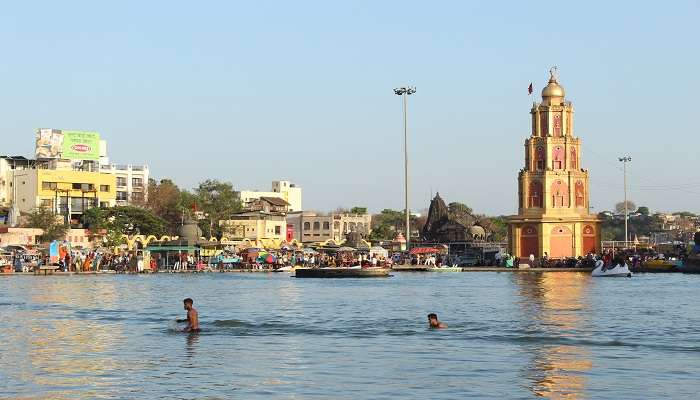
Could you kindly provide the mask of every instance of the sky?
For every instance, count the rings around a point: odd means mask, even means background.
[[[262,1],[119,1],[29,1],[4,3],[0,20],[0,154],[33,156],[34,130],[43,127],[101,132],[113,163],[149,164],[152,178],[170,178],[186,189],[207,178],[228,181],[237,189],[269,190],[272,180],[287,179],[303,187],[304,208],[325,211],[341,207],[364,206],[376,211],[386,208],[403,209],[403,135],[402,102],[391,89],[403,85],[416,85],[417,93],[409,97],[408,116],[411,209],[425,209],[436,191],[447,201],[465,202],[480,214],[512,214],[517,212],[517,173],[523,167],[524,141],[529,134],[531,98],[526,89],[531,81],[537,94],[547,82],[550,67],[557,64],[561,84],[576,110],[575,134],[582,139],[582,167],[590,171],[592,212],[607,210],[623,199],[623,175],[618,157],[629,154],[629,199],[657,211],[700,211],[699,128],[693,116],[698,110],[700,87],[700,2],[496,2],[354,1],[350,2]]]

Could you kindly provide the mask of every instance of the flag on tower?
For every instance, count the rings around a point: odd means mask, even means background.
[[[529,95],[532,94],[533,90],[533,85],[531,82],[528,87],[528,93]]]

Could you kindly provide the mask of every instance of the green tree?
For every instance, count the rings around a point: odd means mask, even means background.
[[[54,211],[45,207],[41,207],[32,210],[23,216],[25,221],[21,226],[28,228],[38,228],[44,232],[36,238],[42,243],[47,243],[55,240],[64,238],[69,227],[62,222],[62,217],[56,215]]]
[[[222,231],[217,222],[226,218],[232,213],[239,212],[242,208],[240,200],[231,183],[214,180],[206,180],[201,182],[194,192],[197,209],[203,212],[207,217],[199,222],[200,228],[210,236],[221,237]],[[210,230],[210,223],[212,229]]]
[[[505,216],[499,216],[493,217],[483,216],[479,218],[479,223],[483,226],[487,233],[489,240],[495,242],[503,242],[507,241],[508,230],[507,219]]]
[[[378,214],[373,215],[372,220],[372,231],[369,237],[373,240],[390,240],[394,238],[397,231],[404,232],[405,219],[405,215],[403,211],[399,211],[388,209],[384,209]],[[414,231],[420,228],[418,219],[415,215],[411,214],[410,218],[411,230]]]
[[[101,208],[93,208],[86,211],[84,218],[85,223],[91,231],[97,232],[104,231],[105,236],[110,246],[121,244],[121,236],[125,234],[129,235],[133,234],[152,235],[159,237],[166,233],[167,222],[161,218],[157,216],[151,211],[143,208],[128,206],[123,207]]]
[[[644,206],[639,206],[636,212],[645,216],[649,216],[650,215],[650,211],[648,207]]]
[[[350,213],[353,214],[366,214],[367,212],[367,207],[363,207],[355,206],[350,209]]]

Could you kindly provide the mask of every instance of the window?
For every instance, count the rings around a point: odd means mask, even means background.
[[[303,227],[304,230],[310,230],[311,228],[310,222],[304,222]]]
[[[320,222],[317,221],[313,223],[313,229],[316,230],[320,230]]]
[[[142,187],[143,185],[143,179],[141,178],[132,178],[132,186],[137,187]]]
[[[119,191],[116,194],[116,200],[119,201],[127,201],[128,199],[128,197],[127,192]]]
[[[117,177],[116,180],[116,185],[121,187],[126,186],[127,186],[127,181],[126,177]]]
[[[542,208],[542,184],[538,181],[534,181],[530,183],[529,192],[529,208],[537,207]]]
[[[544,158],[544,148],[542,147],[537,147],[536,152],[536,169],[539,170],[544,170],[545,161]]]
[[[275,235],[280,235],[281,233],[281,226],[275,226]]]
[[[107,208],[109,207],[109,203],[107,202],[100,202],[100,208]]]
[[[144,194],[140,192],[135,192],[131,194],[131,197],[132,201],[143,201],[144,199]]]
[[[73,183],[72,185],[72,189],[75,190],[88,191],[92,191],[94,190],[94,186],[93,184],[83,183]]]
[[[323,229],[325,230],[329,230],[330,228],[330,222],[326,221],[323,224]]]
[[[52,208],[53,204],[53,203],[52,199],[42,199],[41,202],[41,207],[50,208]]]
[[[553,169],[563,169],[564,167],[564,149],[560,146],[556,146],[552,151],[553,165]]]
[[[100,192],[109,192],[110,190],[110,186],[108,185],[100,185]]]
[[[552,203],[554,207],[569,207],[569,192],[567,184],[560,180],[556,180],[551,187],[552,199]]]
[[[53,190],[57,189],[57,183],[55,182],[42,182],[42,190]]]

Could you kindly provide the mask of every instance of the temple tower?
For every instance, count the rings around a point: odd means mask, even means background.
[[[565,91],[558,81],[556,66],[550,70],[550,80],[542,92],[541,103],[534,102],[530,112],[532,116],[531,135],[525,141],[525,163],[518,176],[519,199],[518,215],[509,217],[509,245],[511,254],[521,257],[527,257],[531,254],[540,257],[547,253],[550,258],[578,257],[600,250],[599,218],[589,212],[589,172],[581,167],[581,141],[574,133],[574,108],[572,103],[565,100]]]

